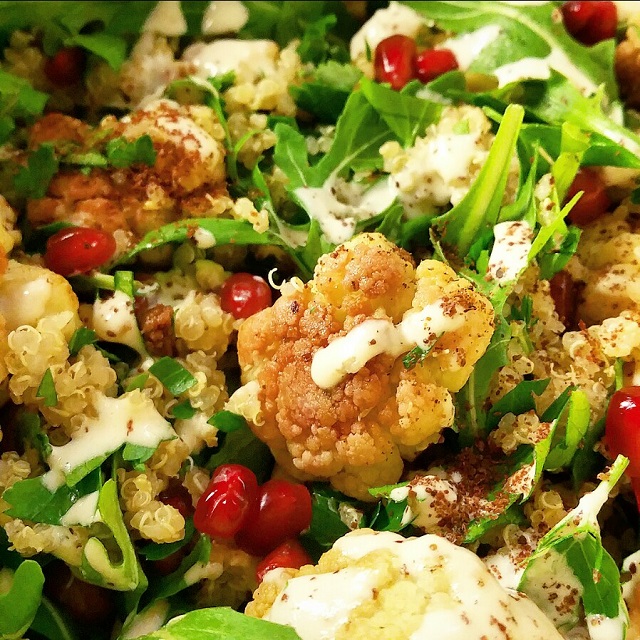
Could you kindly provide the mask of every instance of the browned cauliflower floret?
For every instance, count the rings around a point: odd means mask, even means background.
[[[493,312],[489,302],[445,264],[428,259],[415,268],[411,256],[378,234],[363,234],[345,243],[319,261],[314,278],[309,284],[290,283],[283,288],[281,298],[270,308],[248,319],[239,330],[238,352],[245,385],[229,403],[251,421],[255,434],[269,445],[278,463],[298,479],[324,478],[344,493],[364,499],[369,498],[368,487],[396,482],[402,473],[403,463],[439,439],[441,430],[453,423],[454,411],[451,394],[464,384],[475,362],[484,352],[492,334]],[[417,358],[405,359],[409,352]]]

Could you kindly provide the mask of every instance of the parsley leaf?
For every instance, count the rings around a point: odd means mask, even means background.
[[[244,417],[230,411],[223,410],[216,413],[208,420],[208,423],[216,427],[220,431],[227,433],[231,433],[240,429],[247,427],[247,423]]]
[[[73,334],[69,342],[69,353],[74,356],[78,354],[81,349],[85,346],[93,344],[98,340],[97,335],[95,331],[87,328],[88,327],[80,327]]]
[[[51,368],[48,368],[45,372],[36,393],[36,398],[44,398],[44,405],[47,407],[51,407],[56,405],[58,401],[55,385]]]
[[[14,185],[17,193],[21,196],[34,199],[43,198],[46,194],[49,183],[58,170],[59,166],[59,162],[55,154],[53,146],[49,143],[45,143],[29,155],[27,167],[21,167],[14,179]]]
[[[194,386],[197,382],[196,378],[184,367],[176,360],[168,356],[164,356],[149,367],[149,372],[157,378],[170,393],[177,396]]]
[[[125,168],[135,164],[145,164],[149,166],[154,166],[156,159],[156,154],[151,137],[146,134],[133,141],[130,141],[123,137],[116,138],[111,140],[107,143],[106,150],[107,159],[111,165],[117,168]]]

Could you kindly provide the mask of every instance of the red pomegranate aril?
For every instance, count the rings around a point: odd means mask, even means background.
[[[272,302],[272,292],[268,283],[262,277],[242,272],[231,275],[222,285],[220,294],[222,310],[232,314],[237,319],[247,318],[270,306]]]
[[[416,75],[419,80],[425,84],[447,72],[455,70],[459,68],[458,62],[453,52],[448,49],[426,49],[417,54],[415,63],[416,69]]]
[[[73,85],[80,81],[84,72],[86,61],[85,51],[79,47],[66,47],[61,49],[51,57],[46,60],[44,66],[44,72],[47,78],[55,85],[59,87],[68,87]]]
[[[254,555],[263,556],[271,551],[286,540],[296,536],[310,526],[312,514],[312,501],[309,491],[304,485],[277,479],[272,479],[263,484],[259,489],[258,502],[259,507],[246,522],[236,537],[236,542],[240,548]]]
[[[213,537],[231,538],[239,531],[253,511],[257,509],[258,484],[255,474],[248,468],[238,464],[229,464],[218,467],[207,488],[197,503],[194,515],[194,524],[197,530]]]
[[[71,227],[59,230],[47,240],[44,261],[47,268],[63,276],[70,276],[88,272],[102,265],[111,259],[116,249],[116,243],[113,235],[98,229],[86,227]]]
[[[615,37],[617,28],[617,10],[614,2],[608,1],[573,1],[565,2],[562,7],[563,20],[567,31],[576,39],[583,44],[590,46],[603,40]]]
[[[259,584],[262,581],[267,572],[273,569],[280,568],[291,568],[298,569],[305,565],[314,563],[313,561],[302,545],[296,539],[290,539],[281,544],[270,553],[257,565],[256,572],[256,577]]]
[[[612,456],[623,455],[629,459],[629,464],[626,470],[627,475],[632,478],[640,478],[640,386],[629,386],[616,391],[611,398],[606,416],[605,435],[605,441],[608,449]]]
[[[389,82],[393,90],[400,90],[410,81],[415,78],[415,67],[416,45],[413,39],[401,34],[396,34],[382,40],[376,47],[374,58],[374,65],[375,79],[379,82]]]
[[[171,482],[166,490],[160,493],[158,497],[159,501],[171,506],[178,510],[185,519],[193,514],[194,510],[190,493],[183,485],[178,482]]]
[[[598,219],[611,208],[612,202],[607,194],[606,187],[599,173],[589,168],[582,168],[577,174],[566,195],[565,202],[573,198],[581,190],[583,194],[568,214],[568,219],[578,226],[584,226]]]
[[[561,322],[567,327],[572,327],[576,308],[576,292],[574,280],[567,271],[560,271],[553,276],[550,281],[550,294],[554,302],[555,308]]]

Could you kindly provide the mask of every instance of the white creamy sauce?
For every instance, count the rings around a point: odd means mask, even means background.
[[[397,194],[392,178],[380,181],[359,195],[352,197],[352,202],[343,202],[339,200],[335,192],[336,176],[330,176],[322,187],[301,187],[295,190],[295,195],[312,219],[317,220],[327,240],[335,244],[341,244],[353,236],[358,221],[369,219],[388,208],[393,202]]]
[[[372,570],[345,568],[332,573],[297,577],[289,580],[284,590],[275,601],[264,619],[292,626],[304,640],[331,640],[336,637],[336,633],[348,620],[350,612],[363,602],[372,598],[376,582],[376,571]]]
[[[204,250],[214,247],[216,244],[216,240],[214,235],[209,231],[198,226],[193,235],[193,239],[195,242],[197,247]]]
[[[533,232],[530,226],[525,221],[507,221],[494,226],[494,232],[495,242],[489,259],[488,272],[492,279],[500,283],[516,280],[519,275],[528,263],[528,256],[532,246]]]
[[[626,22],[633,16],[640,13],[640,1],[634,0],[613,0],[616,6],[618,18],[618,22]]]
[[[161,599],[154,603],[137,615],[134,618],[130,625],[124,629],[119,638],[122,640],[131,640],[157,631],[166,622],[170,609],[169,601],[165,599]]]
[[[484,563],[504,589],[518,590],[519,585],[524,571],[524,567],[517,564],[514,559],[509,553],[503,552],[499,552],[483,558]]]
[[[128,295],[120,291],[115,291],[112,296],[104,299],[97,299],[93,306],[93,328],[100,339],[126,345],[141,353],[145,353],[144,343],[136,320],[133,301]]]
[[[209,43],[198,43],[188,46],[181,59],[193,63],[197,68],[196,75],[204,79],[232,71],[239,72],[243,66],[265,74],[273,73],[279,50],[278,46],[274,41],[266,40],[219,39]]]
[[[344,556],[357,559],[379,549],[386,549],[399,559],[404,575],[418,575],[424,572],[442,573],[443,577],[438,584],[448,583],[445,588],[451,595],[453,606],[445,608],[435,606],[427,608],[419,628],[409,637],[413,640],[421,640],[433,636],[433,630],[438,629],[438,640],[466,640],[471,637],[504,638],[527,638],[531,640],[560,640],[561,636],[552,624],[531,601],[522,595],[503,589],[477,556],[473,552],[457,546],[438,536],[429,534],[416,538],[405,539],[391,532],[373,532],[365,535],[348,535],[338,540],[334,545]]]
[[[187,24],[181,9],[181,2],[172,0],[162,0],[156,4],[152,12],[148,16],[142,28],[142,32],[151,32],[167,36],[174,37],[184,35],[187,31]]]
[[[624,640],[626,635],[626,631],[628,624],[628,617],[627,612],[623,610],[614,618],[608,618],[601,615],[587,615],[586,620],[587,626],[591,640]]]
[[[0,301],[0,314],[4,317],[7,331],[13,330],[22,325],[28,325],[35,326],[40,319],[44,316],[47,304],[53,292],[53,286],[47,274],[33,280],[25,281],[17,279],[5,283]]]
[[[390,499],[397,502],[407,499],[408,505],[402,519],[404,524],[412,523],[416,526],[428,530],[437,526],[443,514],[436,511],[434,506],[436,499],[445,500],[452,505],[456,503],[458,495],[454,484],[443,478],[433,475],[422,475],[407,486],[394,489],[390,494]]]
[[[71,526],[75,525],[88,526],[101,520],[100,514],[98,508],[99,491],[95,491],[78,499],[62,517],[59,524],[66,526]]]
[[[458,329],[463,325],[465,316],[463,310],[457,306],[453,314],[445,313],[441,299],[418,311],[413,309],[406,312],[401,322],[395,326],[390,320],[380,319],[368,319],[352,329],[344,336],[337,338],[326,347],[318,350],[313,356],[311,368],[312,379],[319,388],[328,389],[338,384],[349,374],[357,373],[368,361],[378,355],[387,354],[396,357],[407,352],[416,346],[426,349],[431,347],[435,340],[444,333]]]
[[[134,390],[116,398],[112,398],[97,394],[96,403],[97,418],[86,418],[80,433],[72,438],[70,442],[61,446],[54,446],[48,460],[51,471],[49,488],[64,479],[66,475],[79,466],[97,457],[111,454],[126,443],[152,448],[156,448],[161,441],[175,438],[175,433],[169,422],[161,416],[150,399],[139,390]]]
[[[624,559],[622,566],[622,571],[628,575],[630,579],[622,583],[622,592],[625,600],[631,600],[634,591],[640,583],[640,549]]]
[[[454,53],[460,69],[465,72],[485,47],[492,43],[499,35],[502,29],[497,25],[487,25],[474,31],[453,38],[449,38],[438,44],[436,48],[441,49],[450,49]]]
[[[597,91],[598,86],[572,62],[568,56],[561,49],[552,49],[549,55],[544,58],[527,57],[517,61],[500,66],[492,72],[498,79],[500,88],[512,82],[528,79],[536,79],[545,80],[549,78],[551,68],[563,75],[578,89],[586,96],[591,95]]]
[[[202,20],[201,30],[204,35],[218,35],[238,32],[247,23],[249,16],[248,10],[243,3],[237,0],[227,0],[210,2],[205,11]]]
[[[406,35],[411,38],[415,38],[426,23],[423,17],[412,9],[397,2],[392,1],[387,8],[378,10],[360,29],[353,37],[350,43],[350,55],[352,60],[366,56],[368,47],[372,53],[379,43],[386,38],[396,34]]]

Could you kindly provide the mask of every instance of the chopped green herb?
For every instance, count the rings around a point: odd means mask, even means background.
[[[174,395],[179,395],[189,389],[197,383],[196,378],[176,360],[166,355],[149,367],[149,372],[155,376],[163,385],[168,390]]]
[[[215,414],[209,419],[208,423],[216,427],[220,431],[227,433],[231,433],[247,426],[246,420],[240,415],[229,411],[223,410]]]
[[[14,180],[14,185],[17,193],[21,196],[34,199],[43,198],[47,191],[49,183],[58,170],[59,166],[59,162],[56,156],[52,145],[46,142],[28,156],[27,167],[21,167]]]
[[[190,401],[186,400],[172,407],[171,411],[174,417],[178,419],[189,419],[193,417],[196,413],[196,409],[191,405]]]
[[[130,380],[125,388],[126,392],[132,391],[136,389],[142,389],[145,385],[149,377],[149,373],[141,373]]]
[[[133,141],[130,141],[122,137],[113,139],[108,142],[106,148],[107,159],[111,165],[117,168],[125,168],[137,164],[145,164],[149,166],[154,166],[156,159],[156,153],[150,136],[146,134]]]
[[[48,368],[43,375],[41,382],[37,390],[36,397],[44,399],[44,406],[51,407],[56,405],[58,401],[55,385],[52,372],[50,368]]]
[[[69,351],[72,356],[77,355],[81,349],[85,346],[94,344],[98,339],[95,331],[84,327],[80,327],[73,334],[69,342]]]
[[[404,356],[403,360],[403,364],[406,369],[410,369],[414,368],[417,364],[421,363],[428,354],[426,350],[418,346],[416,346]]]

